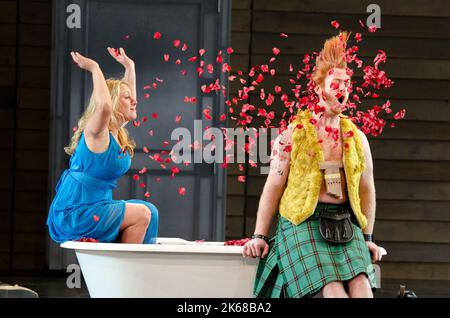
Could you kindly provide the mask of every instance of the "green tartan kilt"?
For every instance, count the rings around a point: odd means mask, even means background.
[[[276,235],[269,240],[270,249],[266,258],[259,261],[254,287],[254,296],[260,298],[275,298],[284,297],[295,298],[311,296],[318,292],[327,284],[334,281],[347,281],[365,272],[373,289],[376,285],[375,270],[372,264],[370,254],[360,227],[352,222],[355,235],[352,241],[344,244],[335,244],[326,242],[319,233],[319,221],[312,217],[296,226],[279,214]],[[338,206],[333,204],[327,204],[329,209]],[[318,206],[324,204],[320,202]]]

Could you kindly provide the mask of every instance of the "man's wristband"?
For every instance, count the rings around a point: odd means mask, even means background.
[[[374,242],[374,239],[373,234],[363,234],[365,241]]]
[[[252,239],[258,238],[261,239],[265,240],[267,242],[269,238],[269,237],[259,234],[254,234],[253,236],[252,234]]]

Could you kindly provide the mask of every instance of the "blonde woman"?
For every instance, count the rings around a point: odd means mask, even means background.
[[[122,49],[107,48],[111,56],[125,68],[125,75],[123,79],[105,79],[98,63],[76,52],[71,52],[72,59],[79,67],[91,73],[93,82],[93,92],[88,105],[78,123],[78,127],[65,151],[70,157],[70,168],[64,171],[56,187],[56,194],[50,207],[47,223],[51,238],[58,243],[70,240],[82,240],[93,239],[103,242],[142,243],[155,243],[158,229],[158,210],[153,204],[140,200],[112,200],[112,191],[117,185],[117,179],[127,172],[130,167],[135,145],[128,135],[125,126],[128,122],[137,119],[136,82],[134,63]]]

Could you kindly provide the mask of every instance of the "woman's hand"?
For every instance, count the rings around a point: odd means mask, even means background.
[[[253,258],[257,257],[261,257],[262,259],[268,254],[269,250],[269,246],[265,240],[259,238],[255,238],[247,242],[244,246],[242,254],[244,257],[248,256]]]
[[[107,49],[111,56],[119,63],[123,65],[126,69],[134,67],[134,61],[127,56],[123,48],[117,49],[108,47]]]
[[[70,53],[74,62],[82,69],[84,69],[90,72],[92,72],[97,68],[99,67],[98,63],[93,60],[86,57],[77,52],[73,52],[73,51]]]

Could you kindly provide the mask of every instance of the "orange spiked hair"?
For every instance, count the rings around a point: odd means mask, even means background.
[[[347,41],[350,35],[348,32],[344,31],[338,35],[330,38],[326,40],[324,46],[319,55],[316,59],[316,64],[312,74],[312,78],[316,85],[322,86],[327,75],[330,70],[334,68],[346,68],[347,65],[345,56]]]

